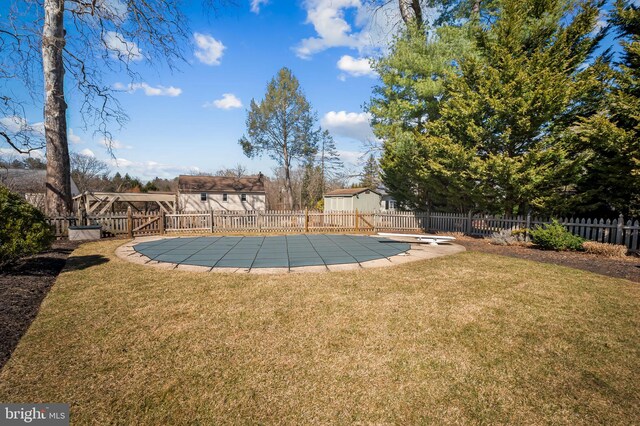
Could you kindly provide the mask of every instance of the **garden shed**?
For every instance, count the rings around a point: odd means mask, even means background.
[[[324,211],[353,211],[357,210],[362,211],[375,211],[380,210],[382,197],[380,193],[369,188],[347,188],[334,190],[324,195]]]

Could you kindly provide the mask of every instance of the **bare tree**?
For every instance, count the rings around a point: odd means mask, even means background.
[[[234,166],[229,168],[224,168],[220,169],[213,173],[214,176],[234,177],[239,178],[247,175],[247,167],[239,163]]]
[[[70,153],[71,174],[80,192],[91,190],[101,190],[96,186],[101,186],[103,181],[107,180],[110,169],[107,163],[92,156],[86,155],[79,153]]]
[[[190,32],[184,15],[181,10],[182,0],[4,0],[10,3],[0,21],[0,113],[15,122],[0,122],[0,138],[19,152],[27,152],[47,146],[47,178],[46,209],[48,213],[67,213],[71,207],[69,154],[67,138],[65,76],[80,97],[80,114],[86,127],[102,135],[109,143],[112,139],[110,128],[124,124],[128,118],[114,95],[115,90],[102,81],[103,70],[125,71],[132,83],[140,78],[132,66],[135,62],[164,63],[173,68],[184,59],[180,46],[188,39]],[[25,106],[38,106],[44,96],[44,140],[39,128],[26,121]],[[20,80],[28,96],[16,96],[10,85],[15,85]],[[214,0],[205,0],[212,7]]]

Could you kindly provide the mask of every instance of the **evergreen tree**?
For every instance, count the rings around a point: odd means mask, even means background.
[[[614,216],[621,213],[627,216],[640,216],[640,12],[637,6],[618,0],[612,19],[612,24],[616,26],[623,38],[622,44],[624,52],[616,70],[611,70],[607,76],[613,79],[613,86],[602,102],[602,111],[585,119],[573,128],[578,144],[578,149],[584,150],[589,156],[585,164],[585,172],[576,189],[578,202],[577,211],[607,216]]]
[[[475,37],[480,57],[468,57],[461,61],[458,75],[447,79],[445,100],[442,105],[440,118],[432,128],[434,134],[446,136],[475,155],[469,167],[477,183],[479,207],[484,210],[510,214],[523,214],[530,210],[552,212],[567,183],[573,182],[579,169],[578,158],[572,155],[563,138],[566,127],[576,120],[574,108],[590,88],[584,81],[580,67],[590,57],[600,37],[591,37],[599,14],[598,4],[590,1],[583,2],[577,11],[571,10],[569,2],[561,0],[504,0],[497,20],[490,28],[476,27]]]
[[[320,194],[324,194],[326,191],[327,182],[331,179],[337,177],[343,167],[343,163],[340,159],[334,140],[327,130],[321,131],[319,133],[318,151],[317,160],[319,169],[321,186],[320,187]]]
[[[374,88],[374,95],[367,109],[372,115],[372,126],[377,137],[384,141],[384,150],[380,163],[382,179],[390,193],[398,200],[399,204],[408,208],[425,209],[435,203],[446,203],[443,194],[448,187],[446,179],[435,175],[430,164],[442,155],[438,148],[425,143],[423,137],[427,131],[427,122],[440,118],[440,105],[444,92],[443,79],[454,69],[455,59],[467,54],[473,56],[473,47],[466,28],[446,26],[438,28],[426,39],[422,29],[411,25],[395,39],[389,55],[373,63],[382,81],[381,85]]]
[[[380,182],[380,171],[378,161],[373,154],[370,154],[363,168],[363,171],[359,186],[374,189],[377,187]]]
[[[323,194],[323,177],[321,167],[320,165],[316,165],[310,162],[305,165],[301,186],[302,186],[301,193],[302,205],[307,208],[314,208],[322,198]]]
[[[592,36],[599,12],[598,4],[587,0],[574,9],[568,0],[503,0],[500,5],[496,20],[490,24],[474,23],[472,32],[477,51],[466,54],[455,61],[455,67],[442,73],[440,94],[433,98],[434,112],[427,111],[427,120],[406,131],[397,125],[386,142],[382,164],[384,181],[402,204],[416,207],[469,209],[476,208],[495,212],[521,214],[531,209],[550,213],[564,195],[567,185],[574,181],[580,169],[583,157],[574,155],[566,139],[566,131],[584,112],[583,101],[592,88],[583,66],[599,41],[600,35]],[[390,121],[402,121],[392,114],[386,114]]]

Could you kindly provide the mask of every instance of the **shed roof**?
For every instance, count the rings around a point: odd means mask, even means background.
[[[374,193],[380,195],[378,192],[369,188],[345,188],[343,189],[337,189],[329,192],[324,195],[331,197],[348,196],[353,196],[358,195],[364,192],[369,191]]]
[[[234,177],[214,176],[202,176],[180,175],[178,179],[178,184],[179,192],[189,193],[206,192],[240,192],[265,193],[263,174],[253,176],[247,176],[238,178]]]

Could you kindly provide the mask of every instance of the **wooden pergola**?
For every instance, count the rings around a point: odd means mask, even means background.
[[[103,192],[85,192],[74,197],[74,200],[77,204],[77,208],[85,211],[87,215],[99,215],[108,212],[116,202],[123,202],[129,204],[134,210],[141,211],[132,203],[138,203],[142,202],[151,203],[156,203],[160,208],[160,210],[166,213],[175,213],[177,208],[177,194],[168,192],[133,193]]]

